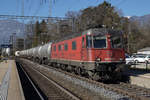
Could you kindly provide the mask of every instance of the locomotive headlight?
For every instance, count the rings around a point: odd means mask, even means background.
[[[120,58],[120,61],[124,60],[122,59],[124,58]]]
[[[87,33],[87,35],[91,35],[92,33],[90,29]]]
[[[95,59],[98,61],[101,61],[101,59],[99,58]]]

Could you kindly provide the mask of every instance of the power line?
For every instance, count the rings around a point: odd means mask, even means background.
[[[28,6],[29,10],[28,8],[28,14],[26,15],[29,15],[31,10],[31,7],[33,3],[31,2],[34,0],[30,0],[29,3],[29,8]]]
[[[119,6],[125,2],[126,2],[126,0],[122,0],[117,4],[115,5],[118,6]]]
[[[21,12],[21,16],[24,16],[24,0],[22,0],[22,5]]]
[[[19,12],[18,9],[19,11],[19,7],[20,3],[19,5],[19,0],[16,0],[17,4],[17,8],[16,6],[17,10],[16,8],[17,12]]]
[[[53,16],[52,15],[52,12],[53,4],[57,3],[56,2],[56,0],[49,0],[49,17]]]
[[[52,15],[52,0],[49,0],[49,17],[53,16]]]
[[[63,20],[70,19],[72,18],[59,17],[52,17],[38,16],[24,16],[10,15],[0,15],[0,20],[1,18],[14,19],[40,19],[38,20],[43,19],[52,19]]]
[[[32,15],[36,16],[40,10],[42,5],[41,2],[40,2],[34,14]]]

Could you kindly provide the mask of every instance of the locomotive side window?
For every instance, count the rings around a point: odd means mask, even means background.
[[[76,50],[76,41],[73,41],[72,44],[72,50]]]
[[[56,44],[54,47],[54,51],[56,51]]]
[[[92,46],[92,36],[88,36],[86,37],[87,39],[87,48],[91,48]]]
[[[85,47],[84,42],[84,36],[82,39],[82,48],[84,48]]]
[[[106,48],[106,37],[104,36],[105,37],[97,36],[93,36],[93,47],[96,48]]]
[[[61,45],[58,45],[58,50],[61,51]]]
[[[68,49],[68,44],[66,44],[68,43],[64,44],[64,50],[67,51]]]

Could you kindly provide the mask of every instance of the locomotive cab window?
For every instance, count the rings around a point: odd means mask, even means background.
[[[112,48],[122,48],[122,41],[121,37],[117,36],[113,37],[111,37],[111,44]]]
[[[58,50],[61,51],[61,45],[58,45]]]
[[[84,36],[82,39],[82,48],[85,48],[84,40]]]
[[[87,36],[86,39],[87,44],[87,48],[92,48],[92,36]]]
[[[55,45],[53,50],[56,51],[56,45]]]
[[[68,44],[64,44],[64,50],[67,51],[68,49]]]
[[[93,36],[93,47],[96,48],[106,48],[106,36],[100,37],[102,36]]]
[[[72,44],[72,50],[76,50],[76,41],[73,41]]]

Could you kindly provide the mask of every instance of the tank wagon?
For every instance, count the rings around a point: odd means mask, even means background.
[[[16,51],[16,54],[20,53],[19,54],[19,56],[24,57],[28,57],[26,58],[32,59],[37,62],[44,63],[48,61],[46,60],[50,60],[51,50],[51,44],[53,43],[49,42],[51,43],[48,43],[44,45],[33,48],[28,49],[26,50],[20,51]]]
[[[20,51],[16,51],[15,54],[16,57],[19,57],[20,55]]]
[[[42,63],[49,63],[50,62],[51,54],[51,47],[52,43],[50,41],[50,43],[43,45],[40,50],[39,57],[41,60],[42,58]]]
[[[82,35],[81,35],[67,39],[62,40],[58,42],[50,43],[34,48],[29,49],[29,53],[27,55],[27,50],[21,51],[20,52],[20,56],[26,56],[30,57],[41,63],[50,64],[58,67],[65,70],[77,73],[78,74],[83,75],[95,80],[100,80],[119,79],[121,75],[121,73],[125,65],[125,53],[123,47],[123,43],[122,32],[120,31],[110,29],[106,29],[94,28],[83,32]],[[26,52],[23,55],[22,54],[22,52]]]

